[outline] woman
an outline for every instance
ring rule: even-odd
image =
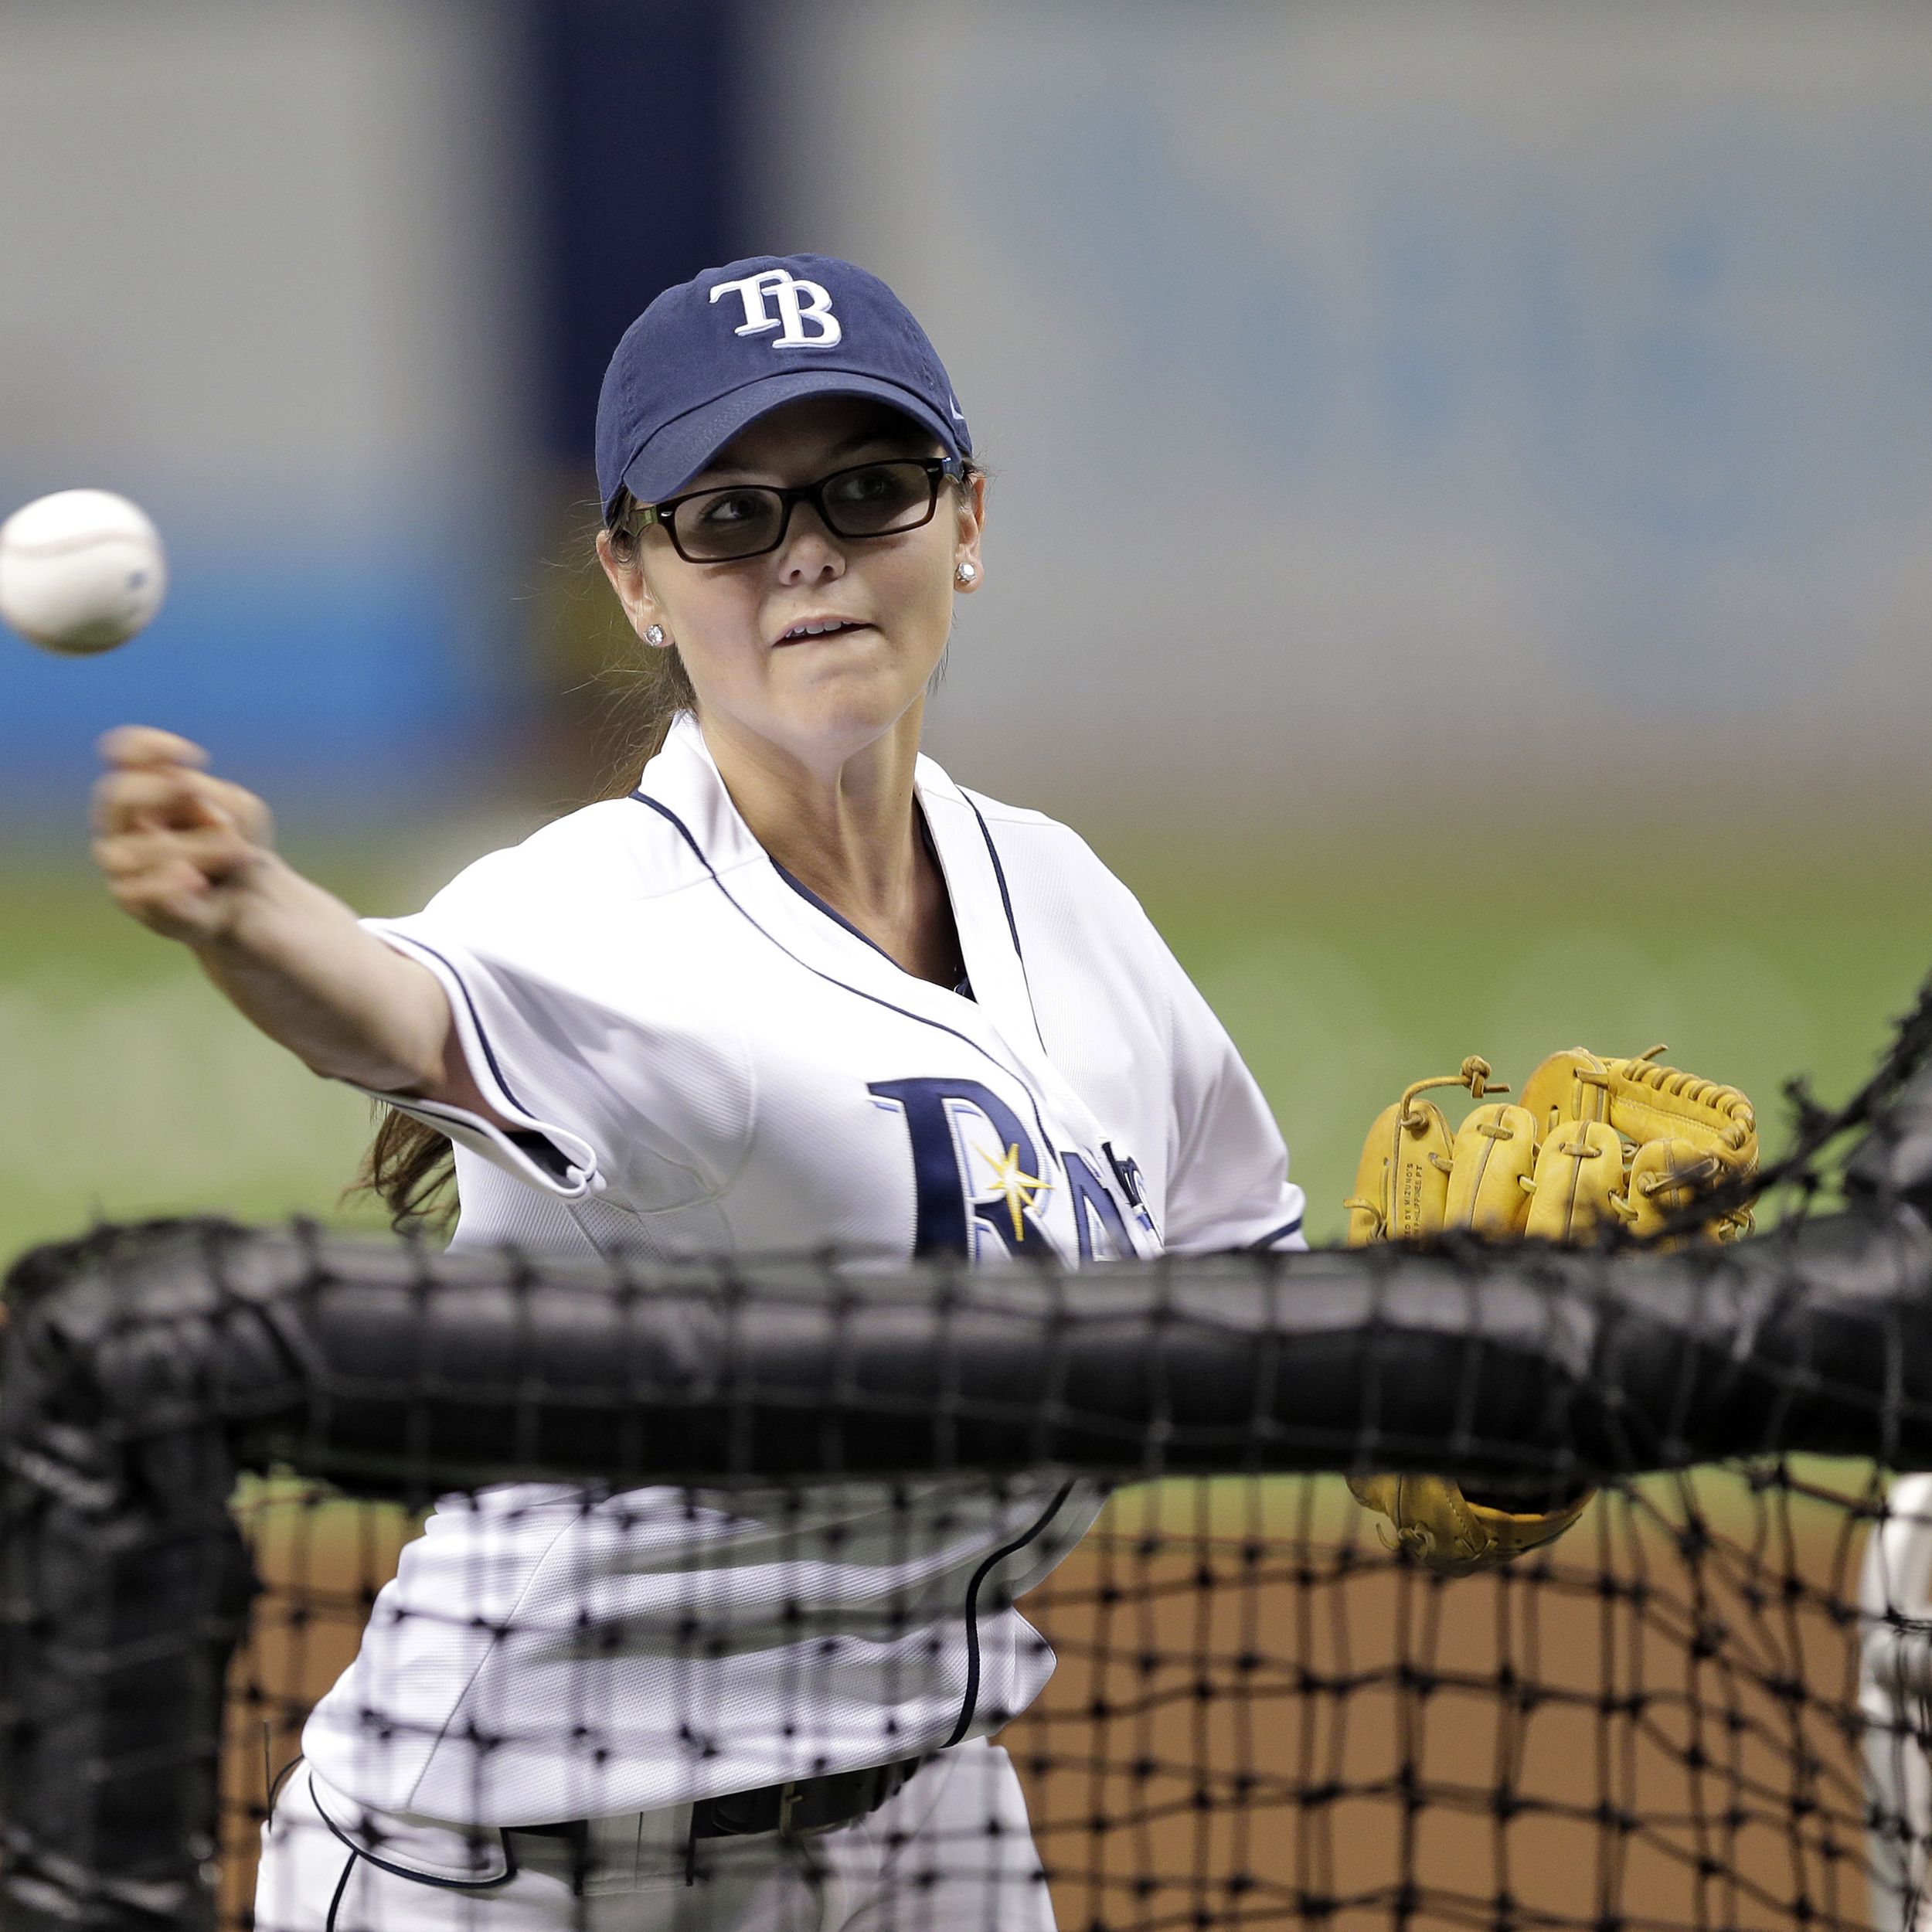
[[[202,770],[193,747],[145,729],[114,734],[97,804],[99,858],[128,910],[190,947],[237,1007],[320,1073],[359,1086],[456,1149],[457,1243],[668,1255],[824,1248],[886,1264],[927,1253],[1056,1260],[1299,1243],[1301,1199],[1265,1104],[1229,1041],[1127,892],[1065,828],[964,791],[918,750],[925,703],[959,597],[981,585],[986,487],[946,373],[920,327],[883,284],[847,263],[801,256],[736,262],[660,295],[618,345],[599,404],[600,559],[643,648],[663,657],[675,713],[631,795],[590,807],[471,867],[414,918],[364,923],[274,856],[261,803]],[[1072,1547],[1099,1508],[1099,1492],[1046,1473],[1030,1480],[602,1496],[521,1485],[445,1503],[381,1597],[357,1662],[318,1709],[264,1840],[261,1926],[1044,1927],[1053,1918],[1012,1767],[986,1738],[1038,1694],[1053,1659],[1011,1604]],[[393,1128],[376,1166],[399,1206],[434,1180]]]

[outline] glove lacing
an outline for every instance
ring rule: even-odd
[[[1418,1094],[1430,1089],[1447,1087],[1465,1087],[1475,1100],[1481,1100],[1488,1094],[1509,1092],[1509,1084],[1492,1081],[1491,1065],[1479,1055],[1467,1056],[1458,1075],[1433,1077],[1413,1083],[1403,1091],[1399,1104],[1398,1124],[1405,1131],[1420,1134],[1427,1127],[1427,1115],[1411,1111],[1411,1104]],[[1374,1216],[1377,1236],[1386,1231],[1387,1223],[1379,1203],[1361,1196],[1350,1196],[1343,1202],[1345,1209],[1358,1209]],[[1450,1171],[1450,1164],[1435,1154],[1430,1155],[1430,1162],[1444,1172]]]

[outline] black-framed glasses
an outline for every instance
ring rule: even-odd
[[[811,483],[788,488],[746,485],[691,492],[639,509],[634,519],[634,529],[662,525],[680,556],[692,563],[716,563],[746,559],[771,552],[784,541],[794,505],[809,501],[830,532],[848,540],[881,537],[918,529],[932,519],[943,482],[963,480],[970,468],[964,458],[951,457],[878,461],[842,468]]]

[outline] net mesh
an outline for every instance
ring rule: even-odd
[[[1583,1524],[1546,1556],[1469,1580],[1438,1577],[1386,1551],[1338,1481],[1306,1477],[1184,1481],[1120,1492],[1077,1550],[1021,1603],[1058,1661],[1040,1699],[1005,1730],[1061,1927],[1415,1924],[1670,1927],[1869,1926],[1884,1897],[1885,1852],[1921,1848],[1927,1820],[1899,1815],[1863,1771],[1859,1682],[1869,1625],[1857,1612],[1863,1544],[1887,1491],[1869,1464],[1763,1465],[1643,1478],[1607,1488]],[[400,1509],[266,1492],[244,1506],[264,1596],[230,1671],[223,1786],[223,1923],[252,1923],[256,1844],[274,1773],[297,1756],[308,1708],[351,1662],[372,1601],[417,1523]],[[1910,1753],[1927,1741],[1923,1713],[1907,1702],[1879,1722]],[[924,1923],[909,1903],[893,1923]]]
[[[1861,1092],[1832,1111],[1797,1090],[1792,1154],[1770,1172],[1758,1237],[1731,1250],[1372,1252],[1046,1277],[846,1277],[830,1264],[626,1276],[195,1226],[110,1233],[20,1264],[0,1410],[7,1471],[0,1656],[0,1828],[7,1925],[149,1926],[1039,1927],[1910,1927],[1918,1920],[1932,1816],[1932,1480],[1894,1472],[1932,1464],[1931,999],[1921,999]],[[1353,1502],[1342,1474],[1390,1466],[1597,1487],[1576,1528],[1515,1564],[1471,1577],[1431,1573]],[[257,1850],[272,1814],[281,1885],[257,1886]],[[333,1745],[311,1713],[333,1694]]]

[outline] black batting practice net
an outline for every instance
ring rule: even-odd
[[[0,1927],[45,1928],[834,1928],[903,1932],[1047,1927],[1915,1928],[1932,1847],[1932,1001],[1922,1001],[1861,1094],[1831,1114],[1796,1092],[1797,1131],[1746,1241],[1567,1251],[1523,1245],[1185,1258],[1082,1271],[854,1270],[830,1260],[611,1267],[180,1223],[112,1230],[26,1255],[10,1276],[0,1410]],[[1462,1577],[1436,1573],[1352,1498],[1347,1476],[1434,1474],[1526,1511],[1592,1498],[1569,1532],[1516,1563]]]

